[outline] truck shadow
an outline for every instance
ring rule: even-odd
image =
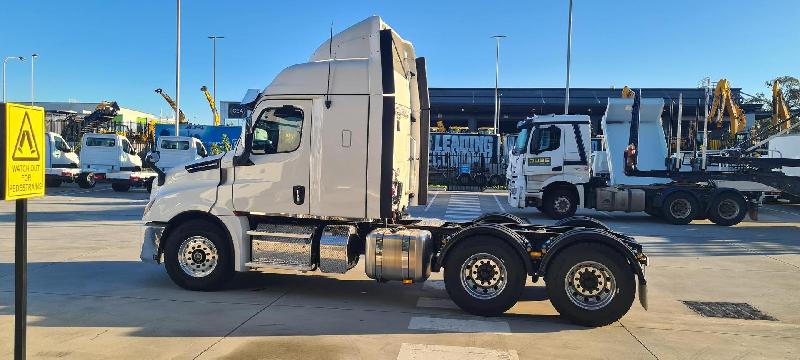
[[[269,273],[253,272],[238,274],[223,290],[214,292],[194,292],[180,289],[171,282],[162,267],[130,261],[57,262],[31,263],[29,269],[29,326],[61,328],[131,328],[131,335],[146,337],[187,337],[224,336],[236,328],[229,336],[279,336],[409,334],[510,331],[514,333],[538,333],[585,329],[568,323],[555,315],[542,286],[528,286],[519,304],[503,316],[492,318],[473,316],[458,309],[449,299],[444,289],[426,286],[422,284],[404,285],[394,282],[380,284],[372,280],[345,275]],[[14,314],[13,263],[0,263],[0,317]],[[438,321],[445,325],[440,328],[414,327],[411,321],[416,318]]]

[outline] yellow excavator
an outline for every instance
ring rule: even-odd
[[[729,81],[725,79],[720,79],[717,84],[713,94],[713,101],[711,109],[706,120],[707,122],[714,121],[718,128],[722,126],[723,117],[727,113],[730,120],[730,126],[729,130],[731,138],[735,139],[737,134],[744,131],[746,126],[746,120],[744,111],[738,105],[733,98]]]
[[[214,126],[219,126],[220,124],[220,116],[215,104],[215,100],[209,92],[206,86],[202,86],[200,90],[204,93],[209,104],[214,118]]]
[[[629,99],[633,99],[635,94],[633,90],[631,90],[628,86],[624,86],[624,87],[622,91],[622,98]]]
[[[791,126],[791,120],[792,115],[784,99],[780,85],[780,83],[776,80],[773,84],[772,114],[771,121],[772,125],[778,125],[779,130],[788,130]]]
[[[156,89],[155,88],[155,92],[162,96],[165,100],[170,106],[173,110],[173,111],[177,111],[177,105],[169,95],[160,88]],[[182,113],[182,109],[179,114],[179,123],[183,123],[182,124],[187,122],[183,112]]]

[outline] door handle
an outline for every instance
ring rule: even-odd
[[[304,203],[305,191],[305,187],[303,186],[297,185],[293,187],[293,200],[296,205],[301,205]]]
[[[563,167],[561,166],[555,166],[557,167],[553,167],[552,170],[553,171],[562,171],[563,169]]]

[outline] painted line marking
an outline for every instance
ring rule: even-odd
[[[424,209],[424,212],[427,212],[433,203],[434,203],[439,192],[437,191],[438,192],[434,192],[434,194],[431,200],[426,206]]]
[[[426,330],[452,332],[471,333],[491,333],[505,335],[511,335],[510,325],[504,321],[467,320],[460,319],[425,317],[412,317],[408,326],[408,330]]]
[[[423,288],[427,288],[437,290],[445,290],[444,280],[428,280],[424,282]]]
[[[518,353],[514,350],[510,350],[506,351],[473,347],[449,346],[442,345],[416,344],[402,343],[402,344],[396,360],[421,360],[425,359],[448,360],[519,360]]]
[[[429,308],[452,309],[459,309],[457,305],[448,298],[419,297],[416,306],[420,308]]]
[[[497,204],[503,213],[507,212],[503,205],[502,204],[499,199],[499,196],[495,195],[493,196]]]

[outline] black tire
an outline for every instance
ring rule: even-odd
[[[46,177],[45,182],[46,187],[59,187],[62,183],[63,182],[61,179],[57,178],[47,178]]]
[[[116,192],[126,192],[130,190],[132,184],[128,183],[118,182],[113,182],[111,185],[112,189]]]
[[[748,211],[747,202],[741,194],[736,192],[726,192],[718,195],[711,201],[708,212],[708,218],[715,224],[723,226],[732,226],[741,222],[746,216]]]
[[[578,199],[574,192],[564,188],[556,188],[546,192],[543,200],[542,209],[544,213],[553,219],[559,220],[573,216],[576,212]]]
[[[689,193],[684,191],[680,191],[670,194],[664,201],[660,212],[662,218],[668,222],[675,225],[684,225],[689,223],[696,218],[700,209],[697,200]]]
[[[93,172],[85,172],[79,174],[76,180],[78,184],[79,187],[82,188],[86,189],[95,187],[96,183],[96,180]]]
[[[463,186],[467,186],[472,184],[472,178],[469,174],[465,173],[461,173],[463,174],[458,175],[457,180],[458,184]]]
[[[627,313],[633,303],[636,288],[634,275],[623,256],[614,250],[601,244],[579,243],[568,247],[555,254],[545,274],[546,289],[551,302],[561,316],[576,324],[594,327],[607,325],[618,320]],[[602,274],[604,281],[598,284],[593,275],[585,279],[595,288],[590,290],[582,278],[577,282],[571,281],[575,275],[588,274],[592,266]],[[591,294],[596,291],[598,297],[592,296],[582,296],[579,291],[587,291]],[[613,293],[609,298],[598,298],[604,292],[600,289],[600,285],[607,289],[605,297]],[[580,290],[574,285],[576,283],[584,285]],[[587,299],[593,299],[601,302],[589,303]],[[572,298],[584,297],[583,301]],[[601,265],[606,269],[602,269],[595,264]]]
[[[213,291],[218,289],[234,275],[233,258],[233,253],[226,238],[216,225],[203,220],[192,220],[178,226],[175,230],[171,231],[164,246],[164,255],[165,267],[169,276],[175,284],[185,289],[196,291]],[[211,242],[214,246],[216,253],[208,251],[208,247],[202,250],[198,248],[192,252],[191,263],[186,266],[190,267],[197,263],[194,258],[194,252],[203,252],[201,265],[216,259],[216,263],[208,274],[198,274],[194,276],[184,271],[178,259],[181,246],[185,241],[191,241],[192,238],[202,238]]]
[[[562,226],[581,227],[588,228],[605,230],[609,230],[609,227],[597,219],[585,216],[575,216],[563,219],[556,222],[553,226]]]
[[[503,224],[501,223],[527,224],[527,221],[513,214],[507,213],[488,213],[484,214],[473,220],[473,222],[478,223]]]
[[[147,192],[150,193],[152,192],[153,179],[150,179],[145,181],[145,187]]]
[[[483,237],[476,237],[472,239],[466,239],[451,249],[445,260],[444,279],[446,289],[451,299],[463,310],[469,313],[480,316],[497,316],[509,309],[518,301],[524,288],[527,275],[520,255],[500,239]],[[489,281],[505,281],[505,285],[499,289],[497,284],[494,291],[499,290],[496,294],[490,294],[491,297],[480,298],[472,294],[486,292],[492,289],[492,286],[477,287],[477,281],[465,280],[465,282],[473,284],[472,290],[467,290],[462,279],[462,266],[472,267],[467,262],[473,259],[490,259],[486,255],[494,257],[492,261],[483,264],[476,262],[475,266],[486,267],[486,276],[493,276]],[[502,266],[490,266],[496,259]],[[501,276],[503,267],[505,270],[505,278]]]

